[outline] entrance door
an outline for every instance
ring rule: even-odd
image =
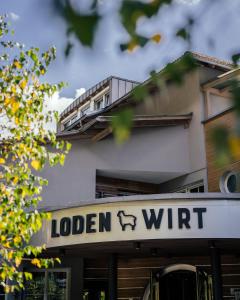
[[[143,298],[145,300],[213,300],[212,287],[212,281],[211,276],[207,274],[204,270],[188,265],[173,265],[168,267],[157,272],[151,273],[150,282],[148,286],[145,291]]]
[[[160,278],[159,283],[159,300],[197,300],[197,295],[196,276],[195,272],[184,270],[178,270],[180,271],[175,271],[167,274]]]

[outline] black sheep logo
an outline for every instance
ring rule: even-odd
[[[118,211],[117,215],[119,219],[119,222],[122,228],[122,231],[125,231],[127,226],[128,226],[133,230],[135,230],[136,225],[136,221],[137,219],[134,215],[124,214],[126,213],[122,210],[120,211]]]

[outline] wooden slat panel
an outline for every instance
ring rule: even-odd
[[[144,289],[142,288],[136,289],[136,288],[134,289],[118,289],[118,298],[126,298],[130,299],[128,298],[138,297],[142,297],[143,293],[144,293]]]
[[[92,277],[96,278],[95,277],[99,278],[104,277],[108,277],[108,270],[102,269],[97,269],[91,270],[87,269],[87,271],[85,268],[84,276],[87,277]]]
[[[135,268],[131,269],[118,269],[118,278],[135,277],[150,277],[150,268]]]
[[[149,280],[148,278],[143,279],[141,278],[129,278],[127,279],[122,279],[118,280],[118,287],[119,289],[124,288],[143,287],[142,288],[146,287],[147,284]]]
[[[206,265],[206,264],[210,265],[209,259],[205,257],[201,258],[202,257],[195,257],[197,258],[191,257],[188,258],[184,257],[169,258],[161,257],[149,257],[145,258],[141,258],[123,259],[125,258],[119,259],[118,264],[119,268],[136,267],[150,267],[148,268],[154,267],[154,268],[158,267],[160,268],[164,266],[175,264],[182,264],[180,263],[195,265],[202,265],[202,264]]]
[[[223,284],[224,285],[240,285],[240,274],[236,275],[238,274],[223,274],[222,278]]]
[[[231,288],[235,288],[233,287],[238,288],[240,288],[240,284],[239,286],[230,285],[232,286],[223,286],[223,295],[226,296],[232,296],[231,293]]]

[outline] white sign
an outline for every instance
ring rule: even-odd
[[[232,200],[177,200],[155,200],[133,201],[110,203],[72,208],[56,211],[52,213],[52,221],[47,223],[43,229],[41,240],[49,247],[53,247],[67,245],[93,243],[102,242],[159,239],[186,239],[203,238],[207,239],[218,238],[240,238],[240,202]]]

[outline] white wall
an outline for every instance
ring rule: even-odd
[[[64,167],[58,167],[44,170],[43,175],[49,179],[49,185],[45,190],[43,194],[43,201],[42,205],[53,206],[60,205],[73,205],[82,201],[94,201],[95,197],[95,182],[96,170],[118,170],[136,172],[160,172],[165,173],[173,178],[190,172],[189,162],[188,139],[188,129],[184,129],[182,125],[176,127],[147,129],[134,131],[131,138],[125,145],[117,146],[112,137],[97,143],[76,141],[72,141],[72,148],[66,160]]]

